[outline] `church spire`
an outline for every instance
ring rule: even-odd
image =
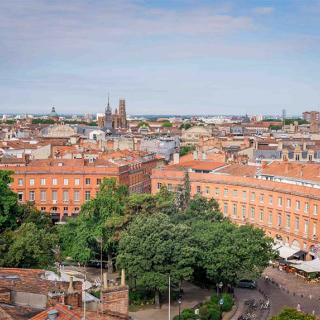
[[[109,91],[108,93],[108,101],[106,110],[107,112],[111,112],[110,102],[109,97]]]

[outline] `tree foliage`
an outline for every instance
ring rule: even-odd
[[[18,205],[17,196],[10,188],[9,185],[12,181],[11,174],[13,172],[0,170],[0,233],[8,229],[12,229],[16,228],[19,224],[20,217],[21,213],[21,210]]]
[[[285,308],[276,316],[272,317],[272,319],[270,320],[316,320],[316,317],[312,315],[309,315],[291,308]]]
[[[166,289],[168,285],[168,277],[171,276],[172,282],[179,283],[180,280],[190,278],[193,271],[192,267],[195,262],[194,250],[189,227],[183,224],[174,224],[170,221],[170,217],[161,213],[157,213],[147,216],[138,216],[123,234],[119,244],[119,253],[117,259],[117,263],[121,268],[125,268],[129,276],[137,281],[137,284],[149,289],[153,289],[157,293]]]
[[[105,179],[101,185],[97,196],[84,204],[78,217],[68,220],[66,225],[62,226],[59,230],[62,252],[64,257],[70,257],[76,261],[85,264],[95,257],[100,250],[99,248],[102,238],[103,251],[110,254],[117,242],[121,230],[129,221],[124,210],[128,194],[127,188],[117,184],[114,179]]]

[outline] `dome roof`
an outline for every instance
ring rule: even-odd
[[[58,117],[58,115],[55,110],[55,107],[52,107],[51,113],[48,115],[51,117]]]

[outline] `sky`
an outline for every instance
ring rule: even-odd
[[[320,110],[320,0],[226,0],[222,1],[208,0],[46,0],[1,0],[0,5],[0,113],[49,113],[53,105],[60,114],[104,112],[109,91],[112,108],[117,107],[119,98],[125,98],[128,114],[281,114],[281,109],[286,109],[288,115],[297,115],[306,110]]]

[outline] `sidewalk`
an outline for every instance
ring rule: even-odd
[[[181,311],[186,308],[190,308],[193,307],[199,303],[204,301],[208,299],[211,295],[211,291],[206,289],[202,289],[190,283],[187,282],[183,284],[183,290],[184,292],[181,307]],[[168,304],[163,304],[161,309],[154,309],[156,308],[140,310],[136,312],[130,312],[129,315],[135,320],[168,320]],[[171,303],[171,318],[172,318],[179,313],[178,303]]]

